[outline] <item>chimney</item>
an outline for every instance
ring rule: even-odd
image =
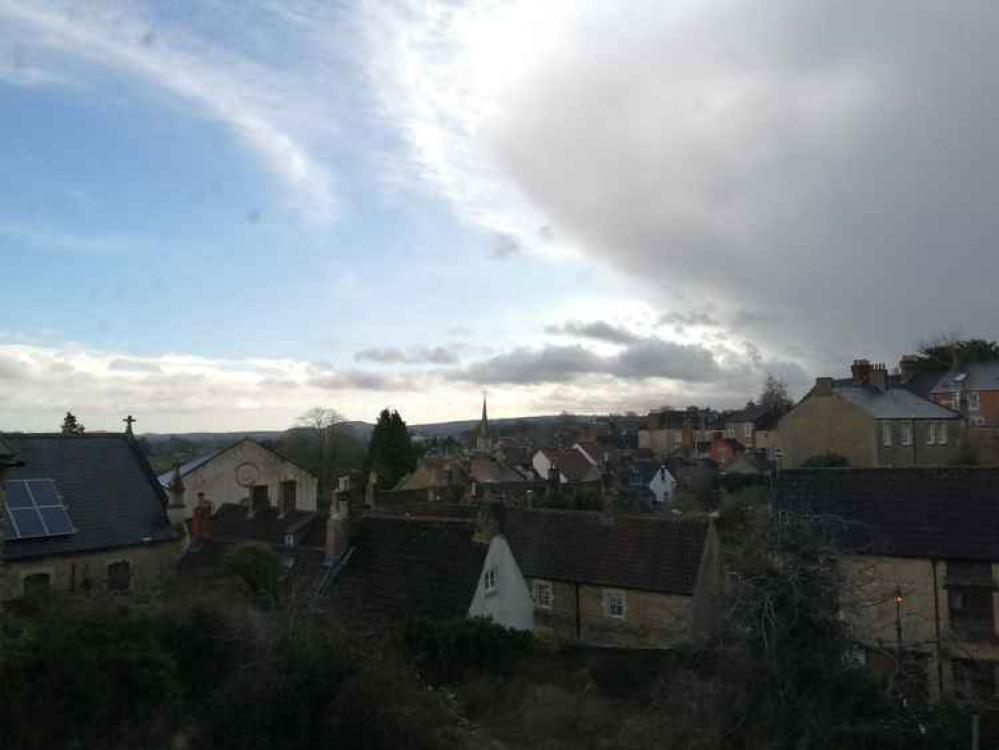
[[[365,493],[365,507],[372,509],[376,507],[377,486],[378,482],[378,475],[376,471],[372,470],[369,474],[368,480]]]
[[[867,359],[859,359],[854,361],[851,367],[851,372],[853,385],[858,386],[865,386],[870,384],[872,366]]]
[[[812,392],[812,395],[819,396],[829,396],[832,394],[833,386],[833,378],[829,377],[818,377]]]
[[[339,558],[346,552],[349,542],[349,505],[342,500],[340,493],[335,493],[327,522],[326,537],[326,561],[331,562]]]
[[[198,502],[193,511],[192,522],[192,536],[197,541],[211,538],[212,514],[212,509],[211,504],[205,497],[204,492],[198,492]]]
[[[185,514],[185,505],[184,498],[186,489],[183,483],[179,470],[179,462],[174,460],[173,473],[167,489],[168,500],[167,513],[170,524],[175,526],[183,522]]]
[[[560,483],[560,474],[556,461],[552,461],[549,467],[547,480],[548,484],[548,491],[553,492],[557,490]]]
[[[870,371],[869,384],[882,390],[886,390],[888,386],[888,378],[887,369],[885,364],[878,363],[872,366]]]
[[[903,355],[899,362],[899,370],[901,382],[905,384],[911,381],[919,371],[920,358],[916,355]]]

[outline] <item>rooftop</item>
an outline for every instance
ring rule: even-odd
[[[147,462],[131,440],[123,434],[88,434],[72,436],[57,434],[23,434],[9,433],[4,437],[8,447],[14,450],[25,465],[10,469],[7,479],[52,479],[76,529],[76,533],[66,536],[4,541],[3,557],[8,560],[100,550],[176,539],[165,512],[166,498]]]
[[[957,367],[943,375],[931,391],[934,393],[945,393],[957,390],[985,391],[992,390],[999,390],[999,361],[989,362],[974,363]]]
[[[834,383],[834,392],[850,403],[877,419],[914,419],[941,420],[960,419],[958,413],[927,400],[904,388],[891,388],[883,389],[873,386],[867,386],[842,383]]]
[[[709,522],[701,519],[683,519],[670,515],[617,516],[609,519],[605,514],[579,511],[527,510],[505,509],[502,530],[525,577],[547,579],[692,596],[696,583]]]
[[[846,521],[840,541],[847,551],[876,553],[890,556],[999,561],[999,468],[955,468],[798,469],[781,472],[773,499],[774,509],[836,517]]]

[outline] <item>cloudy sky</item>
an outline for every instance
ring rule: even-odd
[[[996,337],[999,306],[995,302],[999,95],[999,5],[993,2],[888,2],[692,0],[603,1],[209,0],[150,4],[0,0],[0,422],[0,429],[54,429],[69,408],[91,429],[118,429],[123,414],[136,414],[141,431],[284,428],[311,405],[331,405],[353,419],[371,420],[387,405],[414,422],[474,417],[484,388],[496,416],[744,403],[773,371],[799,396],[817,374],[841,374],[856,355],[891,362],[921,339],[947,332]]]

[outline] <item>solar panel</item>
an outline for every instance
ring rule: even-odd
[[[7,521],[6,525],[12,539],[26,539],[70,535],[76,531],[67,509],[62,503],[54,481],[50,479],[30,479],[28,480],[10,480],[6,481],[7,502],[6,507]]]

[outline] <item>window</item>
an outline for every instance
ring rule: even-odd
[[[969,411],[980,411],[980,392],[968,392],[967,397],[967,407]]]
[[[936,442],[936,427],[935,423],[930,422],[927,426],[927,445],[934,445]]]
[[[491,596],[496,594],[498,589],[497,574],[497,569],[495,566],[486,571],[484,578],[484,588],[486,596]]]
[[[882,438],[884,446],[889,447],[892,445],[892,425],[889,423],[882,423]]]
[[[674,432],[672,440],[674,448],[680,447],[682,443],[682,434],[679,432]]]
[[[284,536],[284,546],[289,548],[295,546],[295,533],[285,533]]]
[[[605,591],[604,595],[605,615],[610,618],[623,619],[626,615],[626,605],[624,592],[620,591]]]
[[[35,573],[24,576],[22,580],[23,596],[28,597],[42,595],[49,592],[51,587],[51,576],[47,573]]]
[[[990,700],[996,697],[995,663],[991,662],[965,659],[954,659],[953,664],[953,672],[955,689],[958,696],[966,700]]]
[[[552,583],[548,581],[534,580],[532,583],[532,598],[535,606],[541,609],[552,609],[554,601],[554,593]]]
[[[907,446],[912,444],[913,440],[913,432],[911,424],[903,424],[900,426],[901,432],[901,444]]]
[[[297,506],[297,482],[293,480],[288,481],[282,481],[280,485],[281,499],[281,504],[280,508],[282,513],[287,514],[295,511]]]
[[[994,637],[995,633],[993,606],[993,591],[989,587],[951,587],[948,592],[949,613],[951,627],[958,636],[969,639],[978,640]]]
[[[947,445],[948,441],[948,426],[946,422],[942,422],[937,425],[937,441],[939,445]]]
[[[130,583],[131,571],[129,562],[124,560],[108,565],[107,572],[108,575],[107,584],[108,591],[112,593],[124,593],[130,591]]]
[[[726,433],[725,433],[727,438],[735,438],[735,427],[733,426],[728,426],[726,429]]]
[[[753,435],[753,426],[750,422],[744,425],[744,437],[748,440],[752,439]]]

